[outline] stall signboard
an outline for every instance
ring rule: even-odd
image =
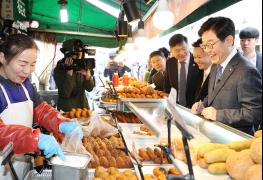
[[[29,19],[28,18],[28,0],[2,0],[1,9],[1,17],[4,19],[8,19],[16,21],[17,20],[21,21]]]

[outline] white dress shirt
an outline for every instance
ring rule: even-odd
[[[212,65],[211,67],[211,65],[205,70],[204,71],[203,79],[201,87],[203,86],[203,84],[206,80],[210,73]]]
[[[222,74],[223,74],[226,67],[232,58],[236,55],[237,51],[237,50],[234,46],[231,52],[224,62],[220,64],[222,67]]]

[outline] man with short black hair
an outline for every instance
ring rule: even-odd
[[[192,108],[193,111],[200,110],[199,112],[207,119],[221,122],[249,134],[253,134],[262,122],[262,87],[261,76],[257,69],[240,54],[234,46],[235,30],[234,22],[230,19],[225,17],[217,17],[213,18],[209,18],[201,27],[198,33],[202,38],[202,48],[211,58],[213,65],[211,69],[208,90],[208,94],[203,103],[203,107],[200,107],[200,103],[195,103]]]
[[[176,34],[170,38],[169,42],[171,55],[172,57],[166,61],[166,65],[165,82],[164,88],[165,92],[170,93],[172,87],[177,90],[179,104],[186,107],[191,107],[194,102],[194,98],[198,83],[199,76],[201,76],[201,72],[198,68],[197,64],[194,61],[193,55],[190,52],[187,38],[181,34]]]
[[[195,94],[195,102],[203,101],[204,99],[208,94],[208,88],[210,72],[212,64],[211,59],[208,55],[200,46],[202,43],[202,42],[201,38],[192,44],[193,48],[193,55],[195,63],[197,64],[199,69],[202,71],[202,75],[201,75],[199,80],[198,81],[198,87]]]
[[[158,51],[154,51],[150,54],[149,58],[151,62],[153,67],[157,72],[151,77],[150,77],[148,82],[155,85],[155,89],[161,91],[163,91],[164,85],[164,78],[165,70],[166,58],[164,54],[164,53],[159,50]]]
[[[242,29],[239,34],[241,48],[243,52],[243,56],[245,56],[251,63],[255,65],[261,74],[262,76],[262,55],[261,53],[256,51],[256,46],[258,42],[259,38],[259,31],[255,28],[251,27],[247,27],[243,29]]]

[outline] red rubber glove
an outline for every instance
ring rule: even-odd
[[[0,150],[2,150],[9,142],[13,142],[13,149],[14,153],[19,154],[21,154],[31,152],[37,152],[39,151],[38,146],[38,138],[40,133],[40,129],[34,129],[19,125],[6,125],[0,118]]]
[[[36,123],[43,127],[50,132],[53,132],[56,136],[60,136],[62,135],[60,131],[59,130],[59,125],[63,122],[72,122],[71,120],[64,117],[54,108],[45,102],[43,102],[35,108],[34,109],[34,119]]]

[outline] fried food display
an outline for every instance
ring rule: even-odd
[[[166,155],[164,151],[162,151],[158,148],[153,149],[149,147],[145,148],[141,148],[138,150],[138,154],[141,161],[153,161],[154,164],[168,164],[168,160],[166,159]]]
[[[145,180],[166,180],[166,176],[170,174],[177,176],[180,176],[181,174],[176,168],[172,168],[166,169],[162,167],[155,167],[153,170],[153,174],[145,174],[144,177]]]
[[[101,166],[100,166],[95,169],[94,179],[92,180],[98,179],[105,180],[109,180],[113,179],[114,180],[118,179],[129,180],[138,180],[137,176],[136,176],[135,172],[130,170],[120,171],[116,168],[115,167],[111,167],[107,169]]]
[[[122,98],[146,98],[157,99],[161,99],[169,95],[161,91],[158,91],[154,90],[154,88],[149,85],[145,85],[144,83],[145,86],[142,85],[142,86],[139,85],[126,87],[120,88],[117,91],[119,97]]]
[[[121,112],[115,112],[113,113],[112,114],[113,118],[116,118],[117,119],[119,123],[132,123],[141,124],[141,122],[133,113]]]
[[[62,114],[64,117],[71,118],[81,118],[81,117],[85,118],[89,118],[91,116],[92,112],[92,111],[86,108],[72,108],[69,112],[65,112]]]
[[[97,168],[95,167],[101,166],[107,168],[111,167],[120,168],[130,168],[134,167],[128,155],[123,151],[120,149],[124,149],[124,145],[121,139],[122,138],[114,137],[116,136],[112,136],[108,138],[90,137],[84,137],[83,140],[83,144],[87,151],[91,153],[93,157],[93,158],[89,164],[90,169],[91,168]]]

